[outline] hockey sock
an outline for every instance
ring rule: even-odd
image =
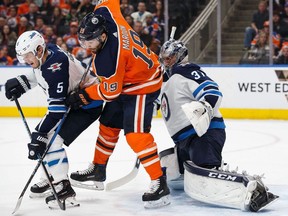
[[[112,154],[119,138],[119,134],[121,129],[119,129],[107,127],[102,124],[100,124],[99,130],[100,130],[96,143],[93,162],[95,164],[106,164],[109,158]]]
[[[126,139],[128,143],[133,150],[137,155],[146,171],[149,175],[152,181],[153,180],[160,178],[159,177],[163,175],[157,150],[157,146],[152,135],[149,133],[130,133],[126,135]]]

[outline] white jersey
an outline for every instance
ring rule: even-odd
[[[186,65],[177,64],[172,67],[170,78],[164,73],[164,80],[161,91],[161,112],[169,133],[173,140],[176,142],[196,133],[193,127],[181,108],[181,105],[195,101],[207,101],[212,107],[214,112],[214,116],[211,121],[209,129],[216,128],[220,128],[224,129],[225,127],[221,113],[219,112],[219,108],[223,94],[219,90],[218,85],[203,72],[198,65],[192,64],[184,64]]]

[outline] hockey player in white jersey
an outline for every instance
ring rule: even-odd
[[[77,59],[56,45],[46,45],[44,39],[40,33],[36,31],[26,31],[18,39],[15,47],[18,60],[22,63],[26,63],[32,67],[30,73],[24,74],[8,80],[5,85],[6,97],[10,100],[17,98],[31,89],[37,86],[41,87],[47,96],[48,110],[31,135],[32,139],[28,146],[29,153],[28,158],[34,160],[43,155],[48,142],[52,137],[58,124],[67,110],[65,103],[65,98],[73,91],[77,89],[84,73],[85,69]],[[79,109],[70,111],[53,143],[44,159],[44,161],[47,165],[57,192],[58,197],[61,201],[66,200],[66,203],[74,203],[75,192],[71,186],[68,177],[68,158],[63,144],[68,146],[90,125],[99,117],[102,110],[103,101],[94,101],[87,106],[84,106]],[[32,196],[42,195],[49,190],[49,185],[46,177],[40,182],[31,187]],[[49,205],[54,203],[55,199],[54,195],[50,193],[46,198],[46,203]],[[86,81],[90,84],[98,80],[88,74]]]
[[[238,208],[255,212],[260,210],[272,201],[279,197],[269,192],[263,183],[260,176],[252,176],[245,173],[239,174],[235,171],[231,172],[227,169],[223,170],[222,159],[222,150],[226,139],[225,126],[222,116],[219,110],[222,98],[222,94],[217,83],[207,76],[207,74],[197,65],[188,62],[188,50],[182,42],[171,39],[165,42],[161,48],[159,58],[164,70],[164,81],[161,92],[161,109],[162,115],[169,133],[175,144],[175,148],[166,149],[160,153],[161,164],[167,175],[167,181],[170,187],[176,189],[184,189],[189,196],[200,201],[217,205],[228,207]]]

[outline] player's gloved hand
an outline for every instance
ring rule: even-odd
[[[27,78],[25,75],[20,75],[20,76],[13,78],[9,79],[5,84],[5,94],[7,99],[12,100],[13,100],[14,97],[18,98],[23,94],[30,89],[31,89],[31,87]]]
[[[31,138],[31,143],[28,143],[28,147],[29,153],[28,158],[32,160],[35,160],[41,157],[45,151],[46,150],[46,146],[48,142],[47,134],[39,132],[34,132],[31,134],[32,140]]]
[[[83,106],[86,105],[90,104],[92,100],[89,96],[85,91],[86,90],[82,89],[81,90],[74,92],[73,92],[66,98],[65,102],[66,106],[71,106],[71,108],[75,110],[78,109]]]

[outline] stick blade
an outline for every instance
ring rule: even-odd
[[[114,189],[124,185],[131,181],[137,176],[139,169],[140,164],[140,160],[137,158],[136,162],[131,172],[121,178],[111,182],[107,183],[105,189],[107,190],[105,191],[110,191]]]
[[[105,191],[110,191],[114,189],[124,185],[131,181],[136,177],[138,172],[138,168],[133,168],[133,169],[130,173],[123,177],[117,180],[107,183],[105,189],[107,190]]]
[[[11,213],[14,214],[15,214],[18,210],[21,204],[23,197],[24,196],[20,196],[18,199],[17,203],[13,212]]]

